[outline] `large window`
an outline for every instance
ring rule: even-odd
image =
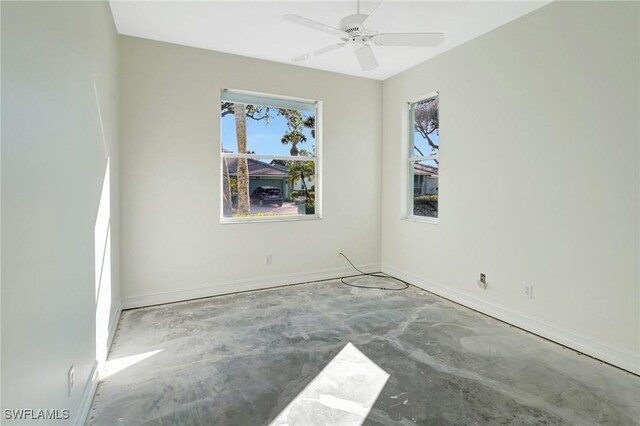
[[[439,166],[439,95],[435,93],[421,100],[409,104],[409,117],[410,129],[409,134],[408,175],[408,187],[409,187],[407,216],[411,218],[418,218],[437,223],[438,213]]]
[[[222,176],[221,215],[223,222],[316,218],[320,216],[319,201],[319,102],[228,90],[223,90],[221,96],[221,172]]]

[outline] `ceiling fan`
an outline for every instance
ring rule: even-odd
[[[316,50],[307,53],[294,58],[293,62],[302,62],[344,47],[352,46],[362,70],[367,71],[372,70],[378,67],[378,62],[370,46],[371,42],[377,46],[400,46],[423,47],[436,47],[444,41],[444,33],[381,33],[365,28],[364,24],[382,2],[382,0],[377,4],[370,14],[360,14],[360,0],[358,0],[356,14],[349,15],[340,20],[337,28],[294,14],[283,14],[283,19],[293,23],[329,33],[338,37],[341,42]]]

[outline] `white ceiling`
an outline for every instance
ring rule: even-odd
[[[301,54],[339,42],[337,38],[329,34],[300,26],[283,20],[281,16],[288,13],[299,15],[334,26],[345,16],[356,12],[356,1],[145,1],[128,1],[110,0],[117,31],[122,34],[291,64],[291,59]],[[438,48],[373,46],[380,67],[371,71],[362,71],[350,47],[341,49],[296,65],[382,80],[394,75],[547,4],[548,1],[414,1],[385,0],[366,23],[367,28],[382,32],[444,32],[446,39]],[[361,11],[366,14],[375,7],[378,1],[362,1]]]

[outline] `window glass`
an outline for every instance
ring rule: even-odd
[[[412,188],[413,208],[411,213],[416,216],[420,216],[438,218],[438,174],[439,166],[437,160],[423,160],[419,161],[411,162],[411,167],[410,171],[412,176],[411,181],[413,186]]]
[[[316,103],[307,102],[257,95],[236,94],[235,92],[223,91],[221,105],[221,129],[222,219],[243,221],[249,218],[274,218],[318,215],[316,203],[317,177]]]
[[[439,95],[434,95],[410,104],[410,150],[408,160],[408,168],[409,174],[408,181],[409,191],[407,216],[430,218],[438,218],[439,176],[439,150],[440,146],[439,133]]]
[[[237,144],[238,138],[234,111],[234,104],[222,102],[222,111],[221,127],[222,135],[222,148],[224,152],[258,154],[280,156],[296,156],[302,149],[311,155],[315,155],[315,112],[300,111],[252,105],[245,105],[247,139],[245,149],[240,152]]]
[[[413,130],[413,137],[412,142],[413,148],[412,157],[422,157],[426,156],[437,155],[439,150],[439,98],[437,96],[412,104]]]

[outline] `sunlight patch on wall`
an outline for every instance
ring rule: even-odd
[[[110,221],[110,162],[107,160],[102,189],[94,228],[95,280],[96,358],[99,362],[105,361],[107,354],[107,346],[109,335],[109,327],[112,296],[111,291],[111,244]]]

